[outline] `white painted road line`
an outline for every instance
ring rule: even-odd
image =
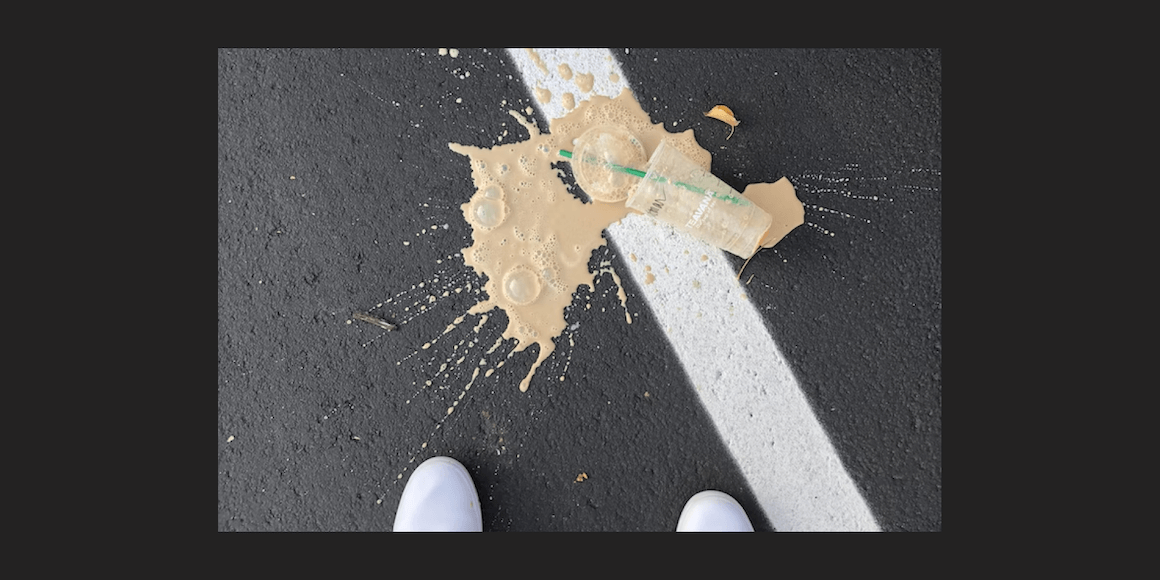
[[[780,531],[879,531],[875,518],[844,467],[767,329],[763,317],[743,295],[745,291],[722,252],[643,216],[633,215],[607,229],[618,250],[636,255],[637,262],[629,264],[629,272],[671,343],[701,401],[773,526]],[[548,120],[565,115],[560,96],[571,91],[579,102],[595,93],[615,98],[628,83],[612,53],[605,49],[534,49],[535,56],[524,49],[508,49],[534,100],[537,88],[551,91],[551,102],[537,105]],[[565,81],[556,71],[560,63],[568,63],[574,74],[591,73],[595,84],[590,94],[580,91],[574,81]],[[651,265],[655,280],[646,285],[644,266]],[[538,55],[548,72],[543,71],[533,59]]]

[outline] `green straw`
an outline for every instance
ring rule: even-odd
[[[645,178],[648,173],[636,169],[607,162],[600,162],[610,169],[635,176],[639,178]],[[747,206],[750,202],[732,195],[719,196],[717,192],[709,191],[708,194],[716,198],[721,199],[738,205]],[[706,195],[706,190],[697,186],[677,181],[672,184],[701,195]],[[561,149],[557,152],[561,156],[570,159],[574,158],[572,152]],[[670,181],[662,176],[654,176],[653,181]],[[584,160],[589,163],[596,162],[592,158]]]
[[[603,164],[607,167],[613,170],[633,175],[640,178],[646,177],[647,173],[639,170],[611,163],[604,162]],[[574,158],[572,152],[563,149],[559,150],[559,155],[570,159]]]

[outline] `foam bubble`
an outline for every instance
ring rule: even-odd
[[[506,215],[506,206],[502,201],[495,199],[485,199],[477,200],[471,213],[474,223],[482,227],[490,229],[495,227],[502,223]]]
[[[504,278],[502,292],[507,299],[518,305],[529,305],[539,296],[541,289],[540,279],[538,275],[524,267],[518,266],[508,271]]]

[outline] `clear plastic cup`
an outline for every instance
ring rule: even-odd
[[[624,201],[640,178],[617,169],[613,167],[639,168],[645,165],[646,154],[643,146],[636,137],[625,128],[617,125],[604,124],[589,129],[575,141],[572,166],[577,184],[595,201],[612,203]]]
[[[663,141],[650,158],[647,173],[626,201],[628,207],[659,219],[690,235],[743,258],[749,258],[755,253],[761,240],[772,224],[772,216],[751,202],[712,174],[703,170],[676,148]]]

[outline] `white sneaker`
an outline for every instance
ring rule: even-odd
[[[676,532],[753,532],[754,528],[741,505],[729,495],[719,491],[708,490],[696,494],[686,502],[678,522]]]
[[[482,517],[479,499],[471,476],[462,464],[450,457],[432,457],[421,464],[411,475],[402,494],[394,522],[393,531],[398,532],[421,531],[471,532],[482,532]]]

